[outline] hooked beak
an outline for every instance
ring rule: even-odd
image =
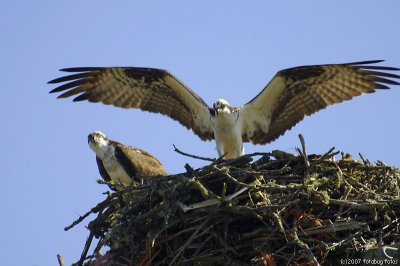
[[[89,134],[88,137],[88,143],[90,143],[94,142],[94,138],[92,134]]]
[[[218,112],[219,108],[215,106],[217,105],[214,103],[213,106],[213,110],[216,116],[218,116]]]

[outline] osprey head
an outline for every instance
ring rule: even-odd
[[[88,135],[88,143],[89,145],[92,149],[94,151],[97,153],[100,149],[108,145],[109,144],[109,140],[102,132],[98,131],[95,131]]]
[[[213,105],[213,110],[215,115],[218,116],[219,113],[231,113],[232,109],[230,105],[226,100],[222,99],[218,99]]]

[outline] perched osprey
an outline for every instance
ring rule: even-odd
[[[210,140],[215,139],[218,153],[228,159],[236,158],[244,153],[243,142],[251,142],[255,144],[265,144],[273,141],[290,129],[305,117],[331,105],[345,101],[365,93],[371,93],[378,89],[388,89],[386,84],[399,85],[400,76],[389,72],[400,70],[396,68],[372,65],[383,61],[377,60],[342,64],[337,64],[302,66],[279,71],[264,89],[254,98],[245,105],[238,107],[231,107],[227,101],[222,99],[218,100],[210,107],[196,94],[170,73],[160,69],[131,67],[99,67],[67,68],[60,71],[76,73],[55,79],[48,83],[68,82],[50,91],[52,93],[66,91],[57,98],[64,98],[79,94],[73,101],[80,101],[99,102],[124,108],[133,108],[156,113],[160,113],[180,122],[184,126],[191,130],[203,140]]]
[[[122,144],[112,140],[110,140],[101,132],[95,131],[88,135],[88,144],[96,154],[96,159],[101,176],[106,181],[112,181],[126,185],[131,184],[132,180],[139,182],[138,178],[142,177],[159,176],[164,176],[168,174],[160,162],[150,154],[143,150],[128,146]]]

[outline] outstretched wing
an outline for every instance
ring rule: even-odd
[[[201,98],[171,74],[165,70],[149,68],[123,67],[99,68],[70,68],[62,69],[61,71],[76,73],[52,80],[48,83],[65,83],[49,92],[52,93],[66,91],[57,98],[65,98],[76,95],[75,101],[101,102],[105,104],[125,108],[133,108],[156,113],[160,113],[180,122],[184,126],[192,130],[203,140],[212,140],[214,136],[211,126],[209,116],[209,107]]]
[[[388,89],[387,84],[392,85],[400,85],[396,80],[400,79],[400,76],[389,72],[400,70],[396,68],[370,65],[372,64],[382,62],[382,60],[369,61],[341,64],[319,65],[295,67],[278,72],[268,85],[253,99],[241,108],[241,117],[243,140],[252,142],[256,144],[263,144],[271,142],[283,134],[294,126],[306,116],[314,113],[331,105],[345,101],[365,93],[371,93],[378,89]]]

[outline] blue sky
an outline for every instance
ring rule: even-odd
[[[0,246],[1,265],[57,265],[56,254],[61,253],[68,265],[79,259],[88,232],[84,227],[88,221],[65,233],[62,229],[103,199],[106,187],[95,182],[99,176],[94,155],[87,145],[87,134],[99,129],[113,139],[147,150],[158,158],[170,173],[183,172],[185,162],[197,168],[206,163],[181,156],[173,151],[173,143],[183,151],[209,157],[216,157],[215,143],[204,142],[176,122],[164,117],[135,110],[125,110],[99,104],[73,103],[70,99],[57,101],[56,96],[48,93],[54,87],[45,83],[61,75],[60,68],[80,66],[134,66],[164,68],[169,70],[211,104],[218,98],[225,98],[233,105],[242,105],[259,93],[278,70],[295,66],[313,64],[338,63],[376,59],[386,59],[382,65],[400,67],[399,1],[247,1],[168,1],[153,3],[149,1],[51,1],[8,1],[2,4],[0,20],[1,47],[2,99],[0,110],[2,116],[0,161],[3,192],[0,197],[2,204],[0,227],[3,231]],[[245,145],[246,152],[264,152],[278,149],[293,152],[299,144],[298,133],[304,135],[310,153],[323,153],[333,146],[358,158],[359,152],[372,161],[381,160],[391,165],[400,166],[398,154],[400,147],[399,137],[400,87],[392,86],[391,90],[378,92],[327,109],[305,120],[272,144],[264,146]]]

